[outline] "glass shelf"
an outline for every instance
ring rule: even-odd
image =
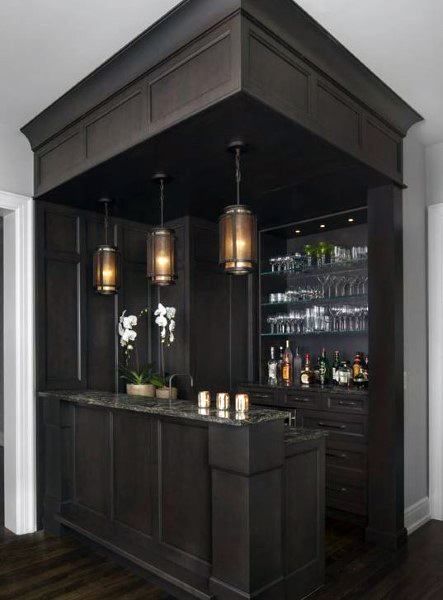
[[[331,273],[342,273],[367,270],[368,266],[368,261],[366,260],[356,260],[347,262],[337,263],[327,263],[321,266],[307,267],[299,270],[289,271],[290,270],[282,271],[262,271],[261,276],[281,276],[296,277],[315,276],[319,276]]]
[[[342,296],[327,298],[318,298],[306,300],[300,300],[285,302],[263,302],[261,307],[270,307],[297,306],[304,305],[302,306],[330,304],[339,303],[344,304],[349,303],[351,304],[359,302],[363,303],[368,301],[368,294],[358,294],[360,295],[346,296]]]
[[[323,336],[350,336],[367,335],[368,330],[360,330],[358,331],[333,331],[329,332],[325,331],[319,331],[308,333],[262,333],[260,337],[275,337],[273,338],[282,337],[290,338],[297,337]]]

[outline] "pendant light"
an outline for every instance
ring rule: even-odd
[[[104,204],[105,216],[104,224],[105,236],[105,243],[97,247],[93,256],[93,286],[95,291],[102,295],[116,295],[120,287],[120,276],[121,266],[120,253],[116,247],[108,244],[109,208],[110,200],[105,198],[99,201]]]
[[[173,230],[164,228],[164,194],[165,184],[170,178],[161,172],[153,177],[153,181],[159,183],[160,187],[160,197],[161,219],[160,227],[153,229],[148,236],[147,253],[147,273],[148,277],[154,285],[162,286],[166,286],[174,284],[176,279],[175,268],[175,234]]]
[[[257,224],[256,217],[247,206],[240,203],[241,170],[240,165],[241,152],[245,150],[245,144],[239,140],[229,145],[229,150],[235,153],[235,161],[237,204],[226,207],[219,221],[219,235],[220,239],[219,256],[219,262],[223,267],[225,272],[236,275],[244,275],[253,271],[257,260]]]

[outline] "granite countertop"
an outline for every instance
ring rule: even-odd
[[[84,406],[96,406],[111,409],[129,410],[134,412],[194,420],[209,423],[215,423],[239,427],[244,426],[249,426],[276,420],[282,420],[288,418],[288,413],[283,411],[253,407],[248,413],[238,414],[233,410],[223,412],[217,411],[214,407],[210,409],[199,409],[194,402],[179,400],[160,400],[152,398],[131,396],[124,394],[84,390],[86,391],[53,391],[39,392],[39,398],[61,400]]]
[[[291,444],[303,442],[316,440],[328,436],[328,432],[320,430],[295,427],[286,427],[285,432],[285,439],[284,437],[285,444]]]

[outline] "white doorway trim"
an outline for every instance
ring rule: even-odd
[[[4,449],[5,471],[5,527],[17,535],[36,531],[36,429],[35,406],[35,342],[34,319],[34,206],[31,198],[0,191],[0,211],[4,218]]]
[[[443,203],[428,207],[428,267],[429,355],[432,359],[433,368],[428,370],[429,386],[429,494],[431,518],[443,521],[443,370],[437,367],[443,362]]]

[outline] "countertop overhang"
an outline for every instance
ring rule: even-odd
[[[93,406],[117,410],[123,410],[174,418],[178,418],[238,427],[257,425],[266,422],[287,419],[288,412],[270,409],[252,408],[246,413],[236,413],[235,410],[219,411],[213,407],[209,409],[199,409],[197,405],[191,401],[177,400],[158,400],[153,398],[132,396],[125,394],[87,390],[81,391],[49,391],[39,392],[39,398],[60,400],[84,406]]]

